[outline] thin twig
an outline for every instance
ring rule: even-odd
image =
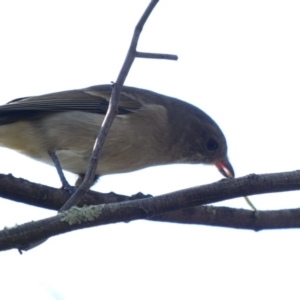
[[[136,57],[139,58],[157,59],[175,60],[178,60],[178,56],[176,55],[167,54],[157,53],[138,52],[137,52],[136,53]]]
[[[99,158],[101,154],[103,147],[105,139],[116,115],[121,92],[123,85],[135,58],[137,53],[136,49],[138,41],[140,35],[144,25],[154,8],[158,2],[158,0],[152,0],[145,11],[137,25],[135,29],[129,49],[126,57],[117,79],[112,89],[112,93],[108,109],[97,138],[95,144],[94,148],[89,164],[86,174],[82,183],[76,191],[65,204],[60,210],[61,211],[67,210],[73,206],[77,205],[80,200],[86,193],[92,185],[94,180]],[[170,59],[169,56],[167,56],[167,59]]]

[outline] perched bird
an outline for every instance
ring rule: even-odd
[[[146,90],[132,87],[123,87],[117,115],[109,132],[97,167],[96,176],[134,171],[152,166],[180,163],[197,164],[214,164],[225,177],[234,177],[234,171],[228,159],[226,139],[217,124],[208,115],[198,108],[180,100]],[[37,160],[51,165],[57,157],[62,169],[78,174],[81,178],[85,174],[96,137],[107,110],[112,89],[112,85],[100,85],[83,89],[59,92],[45,95],[21,98],[0,106],[0,146],[8,147]]]

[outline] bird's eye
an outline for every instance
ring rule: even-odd
[[[211,139],[209,139],[206,144],[206,146],[207,150],[212,151],[217,149],[218,148],[218,144],[215,140]]]

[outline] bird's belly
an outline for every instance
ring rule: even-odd
[[[119,153],[115,155],[106,155],[105,146],[103,152],[98,161],[98,165],[96,171],[96,175],[101,176],[111,174],[124,173],[134,171],[145,168],[151,166],[160,165],[161,163],[154,154],[152,157],[148,151],[148,155],[138,157],[132,154],[132,151],[124,151],[127,153]],[[56,152],[57,156],[63,169],[77,174],[85,174],[90,160],[90,155],[84,156],[80,153],[75,152],[68,150],[60,150]]]
[[[62,169],[78,174],[84,174],[86,172],[95,140],[96,134],[98,132],[102,119],[99,115],[76,112],[70,112],[66,113],[45,114],[39,124],[21,121],[5,125],[0,126],[0,145],[12,148],[34,159],[48,164],[53,166],[53,163],[48,153],[48,150],[55,152],[61,165]],[[116,118],[106,140],[104,146],[96,171],[96,175],[101,175],[129,172],[151,166],[169,163],[169,156],[162,144],[151,128],[140,126],[139,122],[132,115],[130,123],[127,116],[123,116]]]
[[[96,171],[96,175],[104,175],[121,173],[133,171],[141,169],[147,167],[149,164],[136,158],[130,159],[125,161],[120,159],[102,159],[100,157]],[[56,154],[63,169],[77,174],[85,174],[88,167],[88,164],[90,160],[90,156],[86,157],[87,156],[81,156],[77,153],[67,150],[58,150]],[[52,162],[47,159],[47,161],[44,160],[44,162],[52,164]],[[153,162],[152,165],[156,165]]]

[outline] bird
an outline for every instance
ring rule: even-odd
[[[225,136],[215,121],[203,111],[197,107],[184,101],[147,90],[134,87],[124,86],[121,93],[117,114],[105,141],[103,150],[97,166],[95,180],[104,175],[130,172],[153,166],[176,164],[204,164],[215,165],[222,175],[228,178],[234,177],[234,171],[227,155],[227,145]],[[79,175],[76,186],[81,183],[85,174],[97,135],[107,111],[112,88],[112,84],[106,84],[80,89],[59,92],[36,96],[15,99],[0,107],[0,146],[10,148],[34,159],[55,166],[59,174],[65,170]]]

